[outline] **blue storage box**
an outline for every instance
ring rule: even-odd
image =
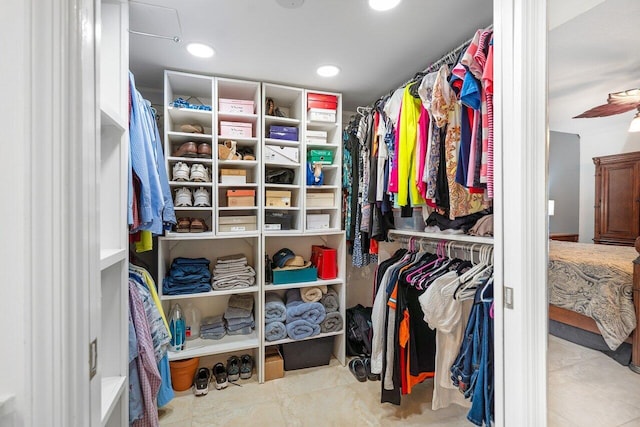
[[[270,130],[269,137],[275,139],[295,141],[298,141],[298,128],[289,126],[283,126],[271,125]]]
[[[312,267],[294,270],[273,270],[273,285],[315,281],[318,280],[317,273],[317,268],[312,266]]]

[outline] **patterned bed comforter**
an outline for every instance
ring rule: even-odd
[[[614,350],[629,336],[636,326],[636,320],[632,297],[633,261],[638,255],[633,247],[628,247],[565,242],[550,240],[548,272],[549,302],[554,305],[574,311],[594,319],[608,346]]]

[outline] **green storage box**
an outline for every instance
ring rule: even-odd
[[[316,163],[325,164],[329,165],[333,163],[333,152],[330,150],[309,150],[307,154],[307,161],[311,163]]]
[[[318,280],[316,267],[311,267],[307,268],[293,270],[273,270],[273,285],[315,281]]]

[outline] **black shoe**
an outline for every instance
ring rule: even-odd
[[[196,396],[205,395],[208,393],[208,388],[210,380],[210,372],[208,368],[204,367],[198,369],[194,382],[195,386],[194,389],[194,393]]]
[[[240,378],[240,359],[236,356],[231,356],[227,361],[227,366],[226,368],[228,377],[228,381],[235,382]]]
[[[220,390],[228,386],[228,379],[227,372],[224,365],[221,363],[216,363],[213,367],[212,371],[215,378],[215,385],[217,390]]]
[[[249,354],[241,355],[240,378],[245,379],[250,379],[252,375],[253,367],[253,358]]]
[[[380,375],[378,374],[373,374],[371,371],[371,359],[368,357],[361,359],[363,360],[366,371],[367,379],[371,381],[379,381],[380,379]]]
[[[365,382],[367,379],[367,374],[365,365],[363,359],[356,357],[349,362],[349,368],[351,372],[354,376],[359,382]]]

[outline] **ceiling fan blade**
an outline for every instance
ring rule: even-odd
[[[611,116],[633,110],[638,106],[638,102],[632,104],[616,104],[606,104],[598,106],[586,111],[579,115],[572,118],[590,118]]]
[[[636,105],[640,104],[640,89],[632,89],[628,90],[615,93],[610,93],[608,96],[607,102],[611,104],[626,105],[632,104]]]

